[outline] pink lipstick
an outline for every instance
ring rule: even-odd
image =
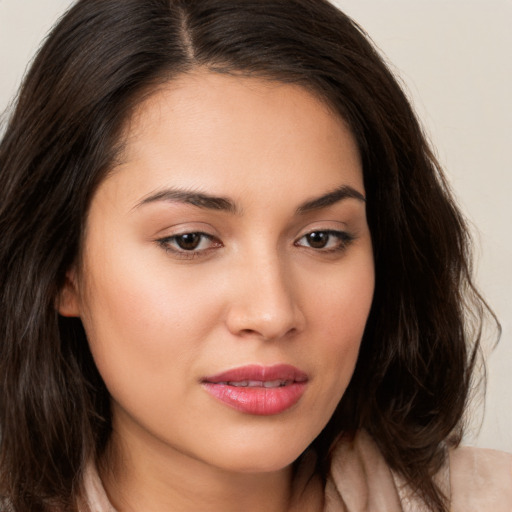
[[[308,379],[306,374],[293,366],[281,364],[280,365],[268,366],[251,365],[237,368],[204,378],[202,382],[204,389],[211,395],[222,402],[244,413],[256,415],[274,415],[285,411],[298,402],[305,390]]]

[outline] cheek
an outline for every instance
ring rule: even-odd
[[[215,304],[211,301],[199,300],[199,285],[186,287],[184,293],[180,283],[156,266],[141,269],[118,257],[115,265],[105,265],[101,272],[96,271],[87,284],[87,299],[82,318],[96,366],[115,402],[138,418],[153,418],[156,424],[167,425],[169,414],[185,400],[194,388],[195,362],[199,357],[211,323],[207,318],[215,318]],[[198,322],[199,316],[204,321]]]
[[[309,301],[311,308],[309,316],[312,331],[317,332],[320,342],[317,350],[311,349],[311,357],[315,359],[315,367],[323,368],[326,381],[334,406],[338,403],[352,375],[357,359],[362,338],[372,302],[374,287],[374,277],[373,262],[370,251],[365,256],[356,261],[354,265],[347,265],[341,272],[331,274],[329,280],[319,287],[317,292],[311,295]]]
[[[116,381],[130,380],[130,374],[150,379],[155,376],[175,373],[180,361],[186,364],[196,358],[212,324],[218,316],[216,301],[204,289],[201,279],[184,286],[179,272],[172,273],[164,266],[151,264],[140,266],[140,257],[125,258],[113,252],[98,259],[91,259],[89,266],[95,272],[84,272],[89,278],[85,288],[82,319],[97,367],[109,387]]]
[[[131,254],[128,250],[123,253],[132,257],[124,257],[114,252],[101,260],[92,261],[90,266],[95,271],[86,272],[90,279],[85,284],[86,293],[84,302],[85,317],[102,330],[110,330],[110,334],[127,336],[127,339],[139,340],[141,344],[158,343],[160,337],[155,337],[154,332],[160,332],[163,338],[171,337],[170,326],[175,330],[187,330],[197,326],[197,314],[203,308],[208,311],[213,305],[205,296],[201,279],[188,280],[179,272],[174,272],[159,262],[155,264],[154,259],[148,258],[146,254]]]
[[[356,253],[338,268],[324,275],[322,280],[314,288],[309,284],[310,292],[307,300],[310,308],[309,318],[314,324],[314,329],[324,331],[324,339],[331,341],[333,347],[343,345],[345,341],[350,344],[355,341],[359,342],[362,336],[373,298],[374,286],[374,271],[373,260],[370,249]],[[309,283],[315,282],[310,275]]]

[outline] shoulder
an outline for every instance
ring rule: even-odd
[[[342,438],[333,450],[330,470],[325,491],[326,511],[370,511],[377,510],[415,512],[427,511],[427,507],[410,487],[404,479],[390,469],[372,438],[365,431],[361,431],[351,438]],[[499,451],[467,447],[459,447],[449,451],[445,464],[435,477],[435,481],[444,494],[450,499],[450,512],[512,512],[512,455]]]
[[[468,447],[459,447],[449,452],[451,499],[453,510],[467,512],[487,510],[495,512],[512,512],[512,455],[507,453],[494,450]]]

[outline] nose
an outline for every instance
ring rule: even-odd
[[[273,340],[289,336],[302,330],[305,323],[305,318],[298,299],[298,291],[291,275],[291,271],[276,257],[264,260],[253,257],[250,261],[246,260],[240,264],[240,268],[231,274],[233,286],[236,291],[232,297],[226,321],[229,331],[238,336],[255,336],[267,340]]]

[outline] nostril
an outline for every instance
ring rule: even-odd
[[[238,333],[239,336],[246,337],[258,337],[267,340],[271,340],[280,339],[293,336],[294,334],[298,332],[298,328],[292,327],[288,329],[278,329],[260,328],[259,330],[255,329],[241,329]]]
[[[257,332],[251,329],[242,329],[240,332],[240,334],[250,336],[250,335],[254,335],[258,334]]]

